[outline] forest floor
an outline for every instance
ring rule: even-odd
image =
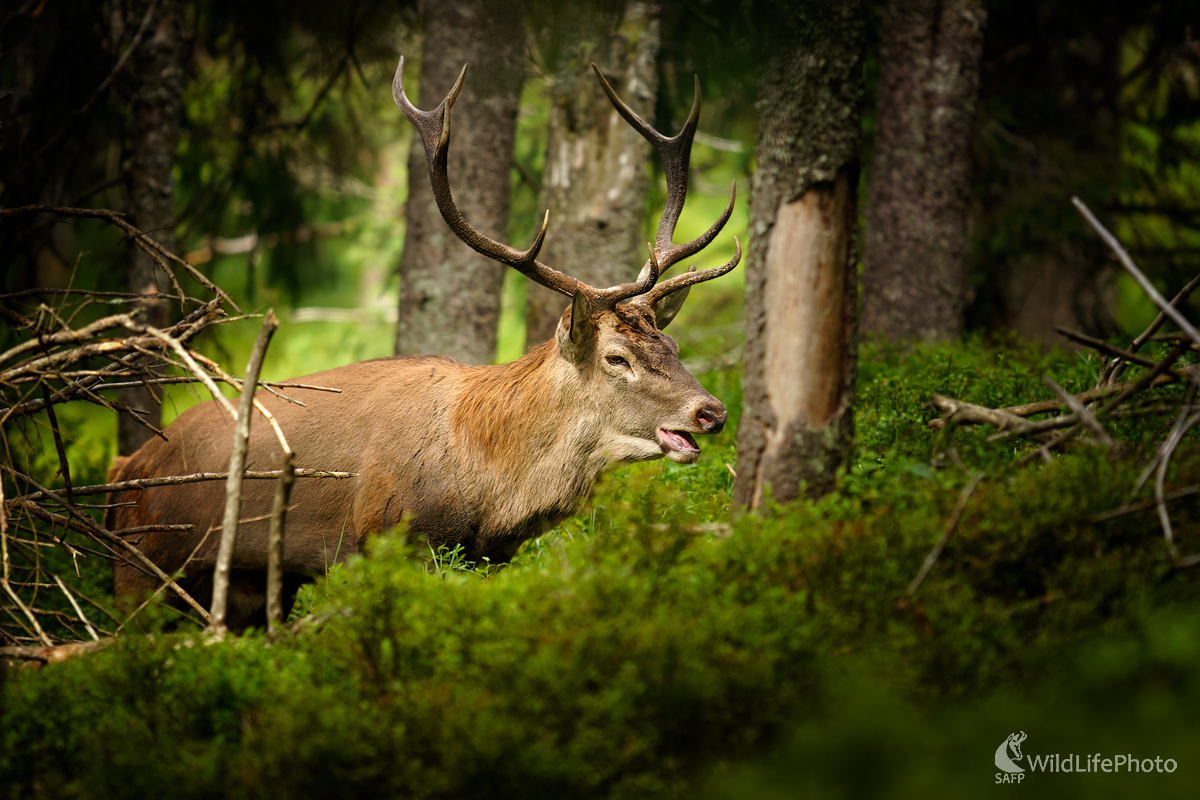
[[[99,651],[55,665],[0,670],[0,794],[13,797],[349,797],[908,797],[931,792],[975,795],[1012,781],[1039,795],[1194,797],[1200,740],[1200,573],[1171,560],[1143,473],[1175,420],[1172,412],[1103,420],[1120,447],[1113,451],[1085,435],[1043,460],[1027,438],[996,438],[987,426],[930,429],[935,393],[993,409],[1047,398],[1046,374],[1073,393],[1094,387],[1101,362],[1087,355],[972,343],[901,351],[868,345],[861,356],[854,454],[830,497],[745,513],[731,508],[734,428],[709,443],[698,466],[654,462],[610,470],[580,512],[498,570],[380,536],[369,557],[339,565],[303,595],[291,631],[274,639],[258,632],[215,642],[153,610],[142,621],[151,635],[126,635]],[[1200,551],[1197,493],[1167,505],[1180,552]],[[1168,493],[1200,484],[1200,453],[1186,436],[1163,479]],[[698,377],[737,417],[739,374],[724,368]],[[1022,773],[1002,772],[998,759],[1010,734],[1024,734]],[[1186,391],[1171,385],[1154,391],[1155,403],[1180,406]],[[1126,767],[1111,773],[1102,763],[1119,755]]]

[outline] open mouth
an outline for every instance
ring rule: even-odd
[[[686,463],[694,461],[699,457],[701,450],[692,435],[685,431],[660,429],[657,432],[657,439],[665,454],[673,460]]]

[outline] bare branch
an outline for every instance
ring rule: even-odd
[[[269,632],[277,632],[282,624],[282,568],[285,546],[285,529],[287,508],[294,480],[294,454],[290,451],[285,451],[281,474],[277,485],[267,542],[268,567],[267,574],[267,615]]]
[[[268,311],[251,353],[245,375],[245,385],[237,414],[231,454],[221,538],[214,572],[212,607],[209,630],[218,635],[224,635],[230,572],[242,498],[242,478],[248,446],[251,416],[254,412],[254,392],[268,345],[279,323],[273,312]]]
[[[134,489],[146,489],[159,486],[178,485],[197,482],[228,479],[229,472],[216,472],[214,473],[195,473],[190,475],[153,478],[143,478],[89,486],[75,487],[74,492],[76,496],[112,493]],[[344,479],[360,477],[359,473],[329,471],[316,469],[298,469],[294,471],[297,478],[323,478]],[[272,471],[245,471],[242,479],[261,480],[277,480],[281,474],[279,470]],[[10,508],[27,502],[38,502],[47,496],[39,491],[5,501]]]
[[[1152,339],[1166,319],[1165,313],[1160,311],[1151,324],[1131,343],[1129,350],[1135,352],[1147,341]],[[1125,361],[1115,361],[1108,364],[1106,368],[1101,374],[1101,381],[1110,384],[1121,375],[1125,367]],[[1175,308],[1188,297],[1200,284],[1200,275],[1196,275],[1171,301],[1170,305]]]
[[[1066,338],[1096,350],[1119,358],[1127,362],[1133,363],[1150,368],[1157,366],[1158,362],[1151,358],[1139,355],[1130,351],[1111,345],[1104,341],[1057,325],[1054,329]],[[1172,370],[1166,372],[1179,381],[1182,377]]]
[[[1197,344],[1200,345],[1200,332],[1173,306],[1167,302],[1153,285],[1136,266],[1120,243],[1098,220],[1078,197],[1072,197],[1072,202],[1080,212],[1117,256],[1124,267],[1134,278],[1145,292],[1168,317]]]
[[[1030,423],[1018,416],[1003,410],[991,409],[940,395],[935,393],[931,399],[932,405],[946,415],[940,421],[944,424],[946,420],[951,419],[962,422],[991,425],[1000,430],[1024,431]],[[934,427],[931,422],[929,427]]]
[[[177,595],[201,614],[207,622],[208,614],[191,596],[169,577],[135,546],[129,542],[115,535],[72,507],[66,506],[62,498],[33,479],[6,466],[0,464],[0,469],[27,483],[45,496],[54,498],[65,506],[69,514],[77,519],[89,533],[116,545],[126,551],[161,580],[169,581],[172,589]],[[52,514],[32,503],[27,503],[23,506],[35,515],[51,521]]]
[[[1095,415],[1081,402],[1065,390],[1047,374],[1043,380],[1046,385],[1068,405],[1081,422],[1091,430],[1098,440],[1111,451],[1119,449],[1117,443],[1099,422]]]

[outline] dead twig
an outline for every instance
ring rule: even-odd
[[[1147,341],[1155,339],[1155,335],[1167,318],[1165,313],[1161,311],[1143,333],[1134,339],[1129,348],[1130,352],[1135,352]],[[1124,371],[1126,364],[1125,360],[1117,359],[1108,364],[1101,372],[1100,382],[1111,385]],[[1200,275],[1196,275],[1171,301],[1169,306],[1176,307],[1188,297],[1200,284]]]
[[[1118,395],[1134,386],[1138,392],[1143,388],[1155,388],[1177,382],[1175,378],[1161,374],[1161,370],[1153,374],[1149,382],[1133,381],[1078,393],[1075,397],[1081,402],[1087,403],[1097,399]],[[1018,417],[1026,417],[1062,408],[1067,405],[1060,399],[1052,399],[996,409],[985,410]],[[964,417],[955,417],[955,421],[964,424],[993,424],[981,418],[969,414]],[[949,413],[945,416],[931,420],[926,424],[930,429],[939,430],[945,426]],[[940,410],[951,410],[964,402],[949,398],[944,398],[948,402],[945,409],[941,408],[935,399],[930,401]],[[1169,357],[1162,363],[1173,364],[1188,347],[1184,347],[1174,358]],[[940,394],[933,398],[942,398]],[[987,408],[981,406],[975,408]]]
[[[287,449],[284,454],[280,477],[277,485],[267,541],[268,559],[267,590],[267,608],[268,632],[276,633],[284,621],[282,617],[282,584],[283,572],[282,567],[285,545],[285,534],[286,514],[294,479],[294,453]]]
[[[245,384],[236,417],[228,479],[226,485],[226,498],[220,543],[214,572],[212,608],[209,630],[219,636],[227,632],[225,623],[230,572],[242,498],[242,482],[250,430],[250,420],[254,410],[254,392],[268,345],[279,323],[273,312],[268,311],[251,353],[245,375]]]
[[[1003,410],[991,409],[934,393],[930,402],[937,409],[943,412],[945,416],[940,420],[943,425],[950,419],[960,422],[991,425],[1000,430],[1020,431],[1028,427],[1029,423],[1020,417]]]
[[[32,478],[1,464],[0,469],[27,483],[45,496],[54,498],[64,505],[68,513],[84,526],[90,534],[116,545],[129,553],[143,566],[147,568],[160,580],[169,581],[173,591],[190,606],[199,612],[207,622],[208,612],[204,609],[184,590],[170,578],[134,545],[100,526],[88,516],[65,504],[61,497],[56,493],[43,486]],[[30,503],[29,510],[37,515],[39,511],[50,514]]]
[[[1118,451],[1118,444],[1104,428],[1090,409],[1075,397],[1067,392],[1055,381],[1048,375],[1043,378],[1044,383],[1069,406],[1080,421],[1091,430],[1096,439],[1111,451]]]
[[[229,472],[214,472],[156,478],[143,478],[74,488],[75,496],[115,493],[133,489],[146,489],[161,486],[179,485],[198,482],[228,479]],[[295,470],[295,477],[345,479],[360,477],[359,473],[342,472],[313,469],[299,468]],[[278,469],[271,471],[247,471],[243,473],[243,479],[259,480],[277,480],[281,473]],[[45,499],[46,495],[39,491],[24,495],[5,501],[9,507],[20,505],[27,502],[37,502]]]
[[[1123,266],[1159,308],[1173,322],[1195,343],[1200,345],[1200,333],[1176,308],[1166,301],[1158,291],[1134,263],[1118,240],[1103,226],[1084,203],[1077,197],[1072,197],[1072,202],[1084,217],[1116,255]]]
[[[1127,503],[1117,508],[1094,515],[1087,520],[1091,523],[1098,523],[1129,514],[1147,510],[1158,506],[1160,500],[1156,497],[1134,504]],[[1162,502],[1167,502],[1200,493],[1200,485],[1194,485],[1163,494]]]
[[[1159,363],[1155,360],[1115,346],[1096,338],[1057,325],[1055,329],[1058,333],[1071,340],[1096,350],[1119,358],[1127,362],[1151,368]],[[1182,380],[1181,376],[1173,370],[1168,370],[1167,373],[1177,380]]]

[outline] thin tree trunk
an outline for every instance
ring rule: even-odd
[[[656,64],[660,44],[659,19],[650,16],[645,6],[637,2],[628,6],[621,28],[596,43],[575,42],[551,79],[549,130],[540,206],[550,210],[551,230],[543,250],[543,261],[593,286],[610,286],[632,280],[646,259],[646,242],[641,238],[648,182],[646,166],[652,151],[648,142],[618,116],[589,66],[594,61],[626,103],[645,119],[652,120],[658,83]],[[526,305],[527,347],[537,346],[552,337],[569,299],[540,285],[529,284]]]
[[[440,0],[423,0],[421,7],[423,37],[418,106],[431,110],[447,95],[463,65],[470,64],[465,84],[453,107],[448,170],[455,202],[467,221],[489,237],[507,242],[511,184],[510,177],[519,101],[525,70],[521,5],[513,0],[467,0],[453,3]],[[434,203],[422,144],[416,136],[409,157],[409,197],[406,210],[407,228],[400,268],[400,294],[396,354],[442,354],[473,364],[492,363],[495,354],[500,295],[505,267],[472,251],[449,231]]]
[[[746,270],[746,344],[743,413],[738,432],[738,467],[733,501],[754,508],[769,494],[777,501],[793,500],[805,490],[811,497],[833,489],[837,467],[845,461],[853,433],[853,399],[856,373],[854,229],[859,157],[863,10],[857,1],[828,4],[777,5],[775,43],[760,73],[758,85],[759,130],[756,148],[758,164],[750,195],[750,239]]]
[[[146,35],[131,60],[135,83],[132,98],[131,147],[127,185],[130,222],[171,251],[175,248],[175,222],[173,169],[181,115],[183,76],[182,58],[183,20],[178,0],[160,0]],[[126,283],[130,292],[153,293],[161,290],[154,262],[138,248],[128,247],[126,265]],[[158,400],[144,387],[119,390],[119,400],[146,412],[144,419],[157,427],[161,423],[161,411]],[[144,427],[137,424],[126,415],[118,415],[118,450],[121,455],[133,454],[152,434]],[[163,300],[149,300],[142,305],[141,312],[149,324],[162,328],[169,324],[169,304]],[[146,12],[147,3],[138,2],[128,9],[126,27],[136,27]]]
[[[882,34],[878,109],[879,119],[867,202],[863,288],[863,330],[902,340],[954,340],[962,333],[967,281],[967,208],[970,172],[969,140],[976,106],[986,9],[984,0],[889,0]]]

